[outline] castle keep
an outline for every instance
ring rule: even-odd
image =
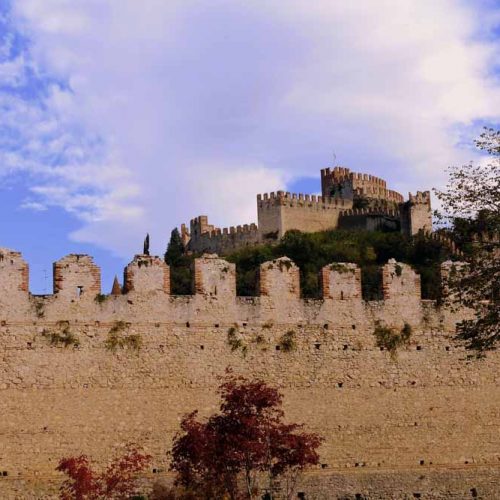
[[[402,195],[387,188],[386,181],[375,176],[351,172],[348,168],[336,167],[321,170],[321,195],[298,194],[280,191],[257,196],[258,226],[254,223],[221,229],[209,224],[207,216],[199,216],[190,221],[190,229],[182,225],[181,232],[184,243],[189,250],[196,252],[213,252],[222,255],[249,245],[277,242],[289,230],[299,230],[305,232],[313,232],[336,229],[398,230],[411,236],[421,231],[428,232],[432,230],[430,191],[418,192],[414,195],[410,194],[406,202]]]
[[[235,265],[208,253],[195,260],[192,296],[171,296],[169,267],[158,257],[138,254],[126,268],[122,294],[101,295],[100,271],[90,256],[70,254],[54,264],[54,294],[41,296],[29,294],[27,264],[18,252],[0,248],[0,498],[52,498],[62,478],[54,470],[61,456],[89,454],[100,466],[122,452],[126,443],[137,443],[153,456],[153,464],[143,479],[170,481],[167,452],[183,415],[197,408],[203,417],[216,411],[219,378],[229,366],[235,374],[263,380],[283,390],[286,417],[325,437],[320,453],[322,465],[306,472],[297,489],[306,499],[423,498],[497,498],[500,479],[500,355],[494,351],[482,360],[473,359],[454,341],[455,323],[469,313],[420,298],[420,277],[407,265],[390,260],[382,269],[384,300],[369,302],[362,300],[360,271],[355,264],[327,264],[321,271],[322,299],[301,299],[299,269],[287,257],[261,264],[258,297],[237,297]],[[392,354],[378,344],[374,332],[378,324],[396,331],[412,331],[408,343]],[[281,349],[284,334],[294,339],[294,350]],[[443,276],[454,272],[455,263],[443,263]],[[237,349],[228,342],[230,331],[239,340]]]

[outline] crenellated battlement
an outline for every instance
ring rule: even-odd
[[[343,167],[321,169],[321,178],[322,192],[323,196],[334,196],[338,197],[378,199],[385,200],[394,203],[401,203],[405,200],[401,194],[393,190],[388,189],[386,181],[373,175],[351,172],[350,169]]]
[[[95,301],[96,296],[107,297],[127,302],[127,297],[143,295],[146,300],[151,294],[166,297],[170,295],[170,269],[160,257],[147,255],[135,255],[132,261],[124,268],[124,282],[122,294],[101,295],[101,271],[89,255],[71,254],[54,263],[54,295],[34,296],[38,303],[45,301],[48,305],[57,302],[87,306]],[[205,254],[201,257],[194,259],[194,273],[193,296],[200,294],[231,300],[236,299],[236,272],[234,264],[220,258],[215,254]],[[299,269],[287,256],[264,263],[260,266],[259,296],[283,299],[297,300],[301,298]],[[351,263],[333,263],[324,267],[320,273],[323,300],[361,300],[361,275],[358,267]],[[409,296],[421,299],[419,278],[411,268],[405,264],[390,261],[381,269],[383,278],[384,298],[388,300],[399,298],[406,300]],[[28,288],[24,286],[26,278],[25,271],[26,267],[20,253],[3,249],[4,261],[0,260],[0,264],[5,261],[5,256],[12,256],[14,264],[24,263],[13,268],[0,266],[0,283],[5,285],[0,291],[0,303],[4,304],[0,312],[6,318],[9,314],[8,298],[12,296],[10,284],[23,284],[17,288],[25,300],[32,300]],[[179,301],[184,303],[187,296],[180,296]],[[290,307],[286,301],[283,306]],[[396,266],[400,270],[395,274]],[[398,274],[403,268],[404,274]],[[399,286],[404,280],[405,286]]]
[[[409,201],[410,203],[421,204],[425,204],[430,205],[431,202],[430,191],[417,191],[415,195],[411,193],[409,193]]]
[[[258,208],[266,208],[278,206],[284,206],[309,208],[313,208],[321,210],[326,210],[331,208],[348,207],[353,205],[350,201],[339,198],[327,197],[319,195],[298,193],[293,193],[281,191],[268,193],[260,194],[257,195],[257,202]]]

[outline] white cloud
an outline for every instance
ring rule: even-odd
[[[362,0],[346,2],[291,0],[285,4],[280,1],[235,2],[100,0],[18,0],[13,25],[32,41],[23,54],[9,58],[3,71],[9,81],[17,81],[19,60],[46,83],[46,91],[32,100],[6,93],[0,97],[1,125],[14,132],[0,139],[0,172],[26,171],[33,196],[24,206],[60,206],[82,218],[82,227],[72,235],[76,239],[101,245],[121,255],[131,254],[132,244],[149,231],[157,245],[165,242],[172,227],[203,212],[218,226],[256,221],[255,194],[280,188],[295,177],[318,175],[335,150],[338,160],[354,169],[380,174],[403,191],[426,188],[443,182],[445,166],[466,161],[475,154],[459,145],[472,140],[480,121],[499,122],[500,86],[490,69],[499,61],[498,43],[487,32],[500,22],[500,9],[494,10],[485,3],[444,0]],[[11,39],[3,52],[12,53]]]

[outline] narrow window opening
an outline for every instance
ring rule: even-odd
[[[298,492],[297,497],[300,500],[305,500],[306,498],[305,492]]]
[[[342,290],[340,293],[340,299],[343,300],[344,300],[344,293]]]
[[[214,289],[214,295],[217,296],[217,286],[215,286]]]
[[[204,350],[204,345],[200,345],[200,350]]]
[[[77,297],[80,298],[83,293],[84,287],[82,286],[77,286]]]
[[[471,488],[470,492],[472,497],[474,498],[478,497],[478,493],[476,488]]]
[[[188,322],[186,322],[186,327],[189,328],[190,327],[190,323]]]
[[[356,325],[354,323],[352,326],[353,331],[354,330],[356,329]]]

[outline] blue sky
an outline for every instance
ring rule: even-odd
[[[0,0],[0,144],[1,246],[19,249],[30,263],[32,292],[50,291],[52,262],[70,252],[91,253],[103,270],[103,289],[108,292],[112,279],[141,247],[145,233],[150,232],[153,252],[163,253],[172,227],[203,213],[219,227],[256,221],[255,194],[280,189],[304,192],[317,192],[319,169],[333,164],[333,151],[338,164],[384,177],[402,193],[444,185],[446,166],[480,159],[470,144],[483,126],[500,123],[500,2],[491,0],[355,0],[347,2],[292,0],[214,1],[179,0]]]

